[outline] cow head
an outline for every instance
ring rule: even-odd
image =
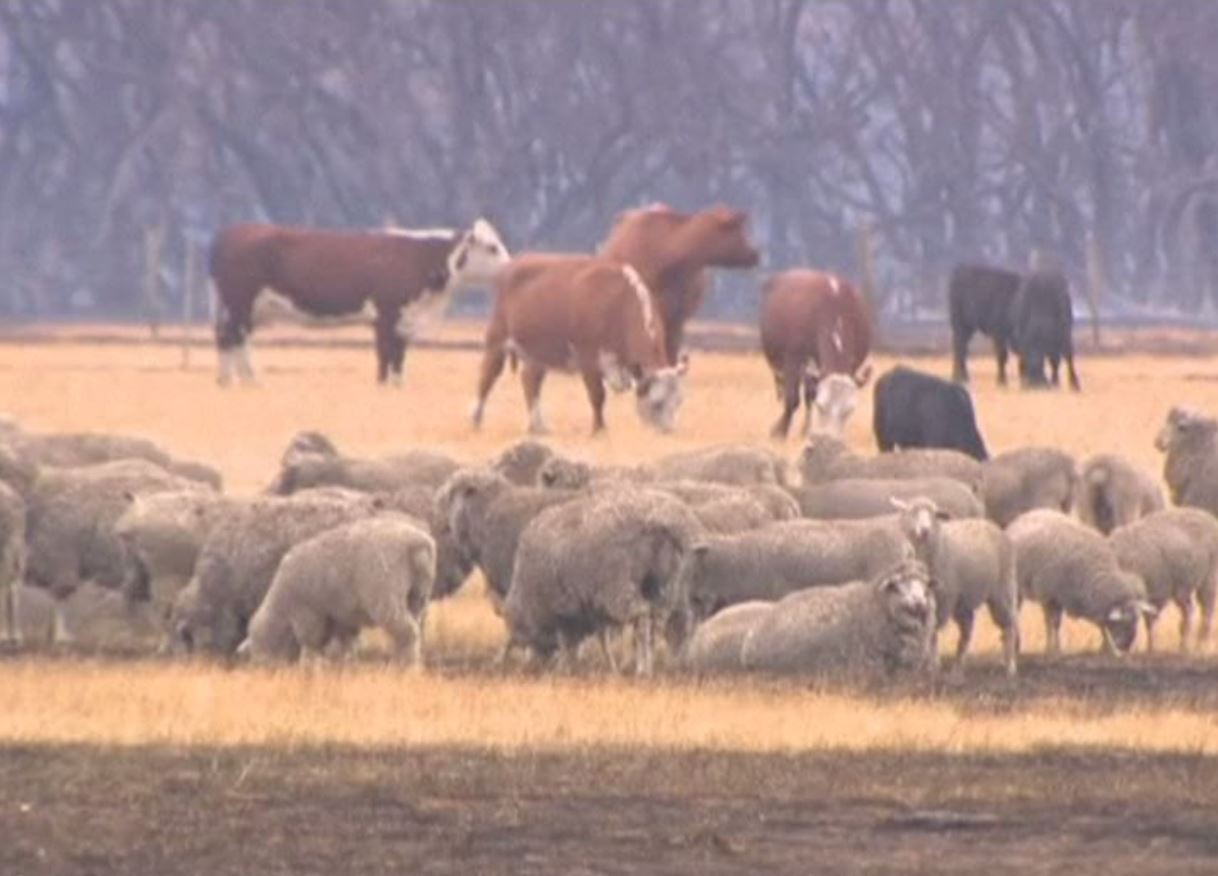
[[[683,378],[688,369],[688,357],[683,357],[677,365],[658,369],[639,378],[636,382],[636,405],[640,419],[648,425],[666,433],[673,431],[677,414],[683,401]]]
[[[860,383],[853,377],[843,374],[831,374],[821,379],[813,377],[815,389],[811,397],[813,417],[811,421],[812,431],[839,437],[843,434],[846,422],[857,408],[860,392]]]
[[[449,255],[447,262],[447,284],[456,287],[480,285],[490,283],[498,272],[510,259],[510,254],[497,231],[487,219],[479,218],[470,228],[460,234]]]
[[[689,230],[692,248],[703,265],[730,268],[753,268],[760,262],[759,252],[748,239],[746,227],[747,216],[745,212],[719,205],[694,215]]]

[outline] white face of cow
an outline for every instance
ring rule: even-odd
[[[644,423],[662,432],[667,433],[673,430],[678,412],[683,401],[683,379],[688,366],[685,360],[677,365],[659,369],[639,381],[636,388],[636,403],[639,416]]]
[[[857,407],[860,393],[859,387],[854,378],[843,374],[831,374],[819,380],[813,406],[814,412],[812,423],[812,431],[840,438],[844,431],[845,424]]]
[[[510,261],[510,255],[497,231],[487,220],[480,218],[461,235],[448,258],[448,289],[491,283],[499,270]]]

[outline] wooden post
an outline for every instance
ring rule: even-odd
[[[878,338],[877,297],[874,254],[874,226],[869,221],[861,226],[857,237],[858,249],[857,256],[860,278],[860,292],[870,313],[875,332]]]
[[[144,238],[145,272],[143,296],[144,317],[149,325],[151,336],[157,338],[159,331],[159,325],[162,309],[160,282],[160,271],[161,253],[166,227],[162,224],[146,227]]]
[[[197,281],[196,248],[194,243],[188,236],[184,243],[184,251],[181,286],[182,290],[182,340],[180,370],[189,370],[190,364],[190,350],[194,303]]]
[[[1107,282],[1104,270],[1104,262],[1102,249],[1098,240],[1094,234],[1088,234],[1086,242],[1087,290],[1087,300],[1091,316],[1093,341],[1097,348],[1100,344],[1100,323],[1099,306],[1104,296]]]

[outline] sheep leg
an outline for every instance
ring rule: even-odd
[[[610,672],[616,675],[620,671],[615,657],[612,651],[609,639],[609,633],[607,629],[602,629],[598,634],[598,638],[603,655]]]
[[[1208,586],[1203,587],[1198,591],[1197,598],[1200,609],[1200,621],[1197,636],[1197,644],[1198,650],[1202,649],[1208,641],[1211,630],[1215,606],[1214,582],[1208,582]]]
[[[382,628],[390,637],[393,643],[395,656],[399,659],[404,658],[409,665],[421,668],[423,659],[422,650],[422,636],[420,626],[413,616],[406,614],[383,624]]]
[[[76,640],[69,627],[66,615],[66,600],[54,599],[53,604],[52,637],[52,644],[72,644]]]
[[[635,620],[635,675],[640,676],[651,676],[653,669],[653,620],[650,613],[644,613]]]
[[[1180,625],[1180,639],[1179,648],[1182,653],[1189,651],[1189,641],[1192,623],[1193,607],[1191,594],[1186,594],[1176,601],[1181,616]],[[1150,614],[1144,615],[1148,630],[1153,619]]]
[[[955,657],[957,669],[961,666],[964,656],[967,652],[970,645],[974,627],[974,611],[967,609],[961,609],[956,613],[955,620],[959,633]]]
[[[10,580],[4,587],[3,599],[5,616],[4,621],[4,640],[9,643],[19,644],[21,639],[19,627],[17,620],[17,589],[18,585]]]
[[[1060,635],[1060,629],[1063,613],[1062,608],[1054,603],[1045,603],[1042,607],[1046,632],[1046,655],[1055,656],[1061,654]]]
[[[991,619],[1001,632],[1004,663],[1008,676],[1014,677],[1017,673],[1017,661],[1020,644],[1018,598],[1015,606],[1011,606],[998,599],[988,601],[987,605]]]

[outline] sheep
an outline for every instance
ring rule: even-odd
[[[360,494],[305,495],[297,497],[257,497],[239,506],[212,528],[201,548],[190,583],[176,596],[171,612],[170,625],[173,649],[203,650],[222,655],[231,655],[245,637],[247,624],[267,592],[282,557],[296,544],[334,527],[384,512],[383,500]]]
[[[1176,508],[1157,511],[1114,529],[1108,537],[1120,567],[1139,576],[1146,587],[1148,602],[1156,609],[1155,613],[1145,612],[1144,617],[1148,651],[1154,651],[1154,625],[1158,612],[1169,601],[1175,602],[1180,612],[1180,651],[1188,650],[1194,595],[1200,608],[1201,616],[1196,645],[1202,647],[1209,638],[1215,605],[1215,592],[1218,587],[1218,521],[1206,511],[1192,508]]]
[[[141,437],[104,433],[59,433],[37,434],[18,430],[5,436],[5,441],[21,450],[28,460],[38,465],[60,468],[78,468],[125,460],[145,460],[181,477],[204,484],[216,490],[222,489],[222,480],[218,471],[202,463],[177,459],[150,440]]]
[[[112,590],[122,590],[128,571],[125,549],[113,526],[127,509],[131,495],[178,490],[210,492],[205,485],[170,474],[156,464],[140,459],[129,459],[92,466],[64,469],[43,468],[27,499],[27,548],[25,578],[27,584],[48,589],[57,600],[65,599],[88,579]],[[59,638],[71,638],[66,626],[61,624]]]
[[[1218,515],[1218,420],[1193,410],[1173,406],[1169,412],[1165,422],[1155,439],[1155,447],[1164,454],[1164,479],[1168,486],[1171,503],[1181,506],[1197,507]]]
[[[533,518],[550,506],[567,502],[577,494],[570,491],[516,486],[495,471],[463,468],[447,480],[436,496],[435,503],[439,513],[447,517],[453,537],[464,556],[482,570],[492,603],[497,609],[509,591],[513,566],[521,533]]]
[[[689,577],[689,600],[694,619],[705,618],[727,606],[751,600],[775,600],[801,588],[868,579],[913,553],[894,513],[886,517],[862,521],[788,521],[730,535],[708,535]]]
[[[26,546],[26,503],[16,490],[0,481],[0,597],[4,614],[4,641],[20,643],[22,636],[17,616],[15,588],[21,586],[25,566]]]
[[[503,475],[512,483],[522,486],[531,486],[538,484],[538,472],[547,461],[555,457],[554,451],[547,445],[534,439],[526,438],[511,445],[495,457],[489,465],[491,469]]]
[[[681,652],[680,663],[684,668],[700,672],[717,672],[742,670],[741,652],[744,641],[750,631],[775,606],[774,601],[756,600],[730,606],[715,614],[697,627]]]
[[[399,511],[424,522],[435,544],[436,553],[434,582],[431,596],[433,600],[447,597],[457,592],[469,577],[475,565],[458,543],[450,524],[448,514],[437,506],[436,497],[438,491],[427,487],[416,486],[403,489],[378,497],[387,510]]]
[[[554,455],[539,468],[537,475],[537,484],[543,487],[556,489],[577,490],[618,483],[648,483],[656,480],[657,472],[648,465],[630,466],[594,466],[588,463]]]
[[[1140,619],[1154,608],[1147,602],[1145,586],[1139,577],[1122,569],[1108,541],[1097,532],[1059,511],[1040,509],[1023,514],[1010,524],[1006,531],[1015,549],[1017,578],[1021,596],[1041,604],[1046,628],[1046,654],[1060,654],[1060,627],[1063,613],[1094,623],[1101,631],[1104,651],[1114,654],[1128,652],[1134,643]]]
[[[521,534],[510,588],[502,609],[509,636],[500,661],[515,647],[529,648],[537,659],[548,660],[560,649],[571,655],[585,637],[604,634],[630,624],[633,628],[635,673],[648,676],[653,670],[653,634],[674,615],[686,614],[686,580],[694,558],[702,549],[703,528],[688,507],[672,496],[652,490],[591,494],[547,509],[538,515]]]
[[[980,519],[951,520],[930,500],[923,497],[906,502],[893,500],[900,511],[901,524],[918,560],[926,566],[936,585],[936,603],[937,609],[934,660],[938,661],[937,633],[951,618],[955,621],[959,634],[956,652],[956,669],[960,666],[970,644],[976,610],[984,603],[1002,636],[1004,665],[1008,676],[1016,675],[1019,644],[1019,610],[1020,604],[1013,546],[1003,530],[991,521]]]
[[[988,519],[1004,527],[1022,513],[1039,508],[1046,508],[1069,512],[1072,506],[1076,486],[1076,469],[1074,459],[1064,452],[1048,447],[1026,447],[998,454],[984,464],[982,474],[982,495]]]
[[[1076,481],[1075,509],[1081,521],[1107,535],[1119,527],[1164,508],[1164,500],[1161,488],[1151,476],[1124,458],[1114,454],[1098,454],[1090,457],[1081,464]]]
[[[664,456],[654,462],[653,467],[660,479],[672,480],[687,479],[710,481],[739,486],[754,484],[774,484],[783,485],[787,482],[786,461],[772,450],[742,444],[716,446]]]
[[[740,651],[740,663],[745,670],[777,673],[870,675],[900,671],[924,672],[931,668],[933,634],[935,627],[935,587],[923,564],[913,560],[907,560],[871,578],[833,587],[802,590],[785,597],[759,616],[743,638]]]
[[[894,479],[937,477],[949,477],[960,481],[977,492],[980,488],[983,473],[980,462],[958,451],[941,449],[912,449],[886,453],[866,457],[853,452],[839,439],[824,434],[812,436],[805,444],[800,454],[799,465],[803,485],[807,485],[845,478]]]
[[[803,516],[814,519],[860,519],[891,514],[893,498],[907,500],[920,496],[932,499],[938,507],[954,519],[982,517],[984,510],[980,500],[967,486],[955,479],[943,477],[923,478],[892,479],[846,478],[791,488],[791,494],[796,498]]]
[[[39,466],[30,454],[18,446],[9,442],[6,436],[0,435],[0,481],[9,486],[24,498],[28,495],[39,474]]]
[[[339,456],[339,450],[335,444],[330,438],[319,431],[313,430],[304,430],[294,434],[281,455],[280,466],[289,466],[301,457],[314,455],[334,457]]]
[[[245,500],[195,490],[129,495],[129,504],[114,524],[114,532],[123,545],[127,568],[122,590],[129,603],[149,603],[154,615],[167,625],[170,609],[176,594],[190,582],[201,546],[214,526]]]
[[[283,462],[279,472],[266,491],[269,495],[290,495],[301,490],[322,486],[339,486],[363,492],[376,493],[391,492],[409,486],[426,486],[437,488],[460,467],[456,461],[443,454],[426,450],[416,450],[408,453],[376,459],[366,459],[327,454],[296,453]]]
[[[392,640],[395,654],[417,667],[422,664],[423,629],[435,575],[435,543],[412,517],[390,513],[332,528],[298,544],[285,554],[263,601],[250,620],[248,634],[237,653],[255,660],[294,659],[303,654],[320,653],[334,638],[347,647],[365,626],[380,627]]]

